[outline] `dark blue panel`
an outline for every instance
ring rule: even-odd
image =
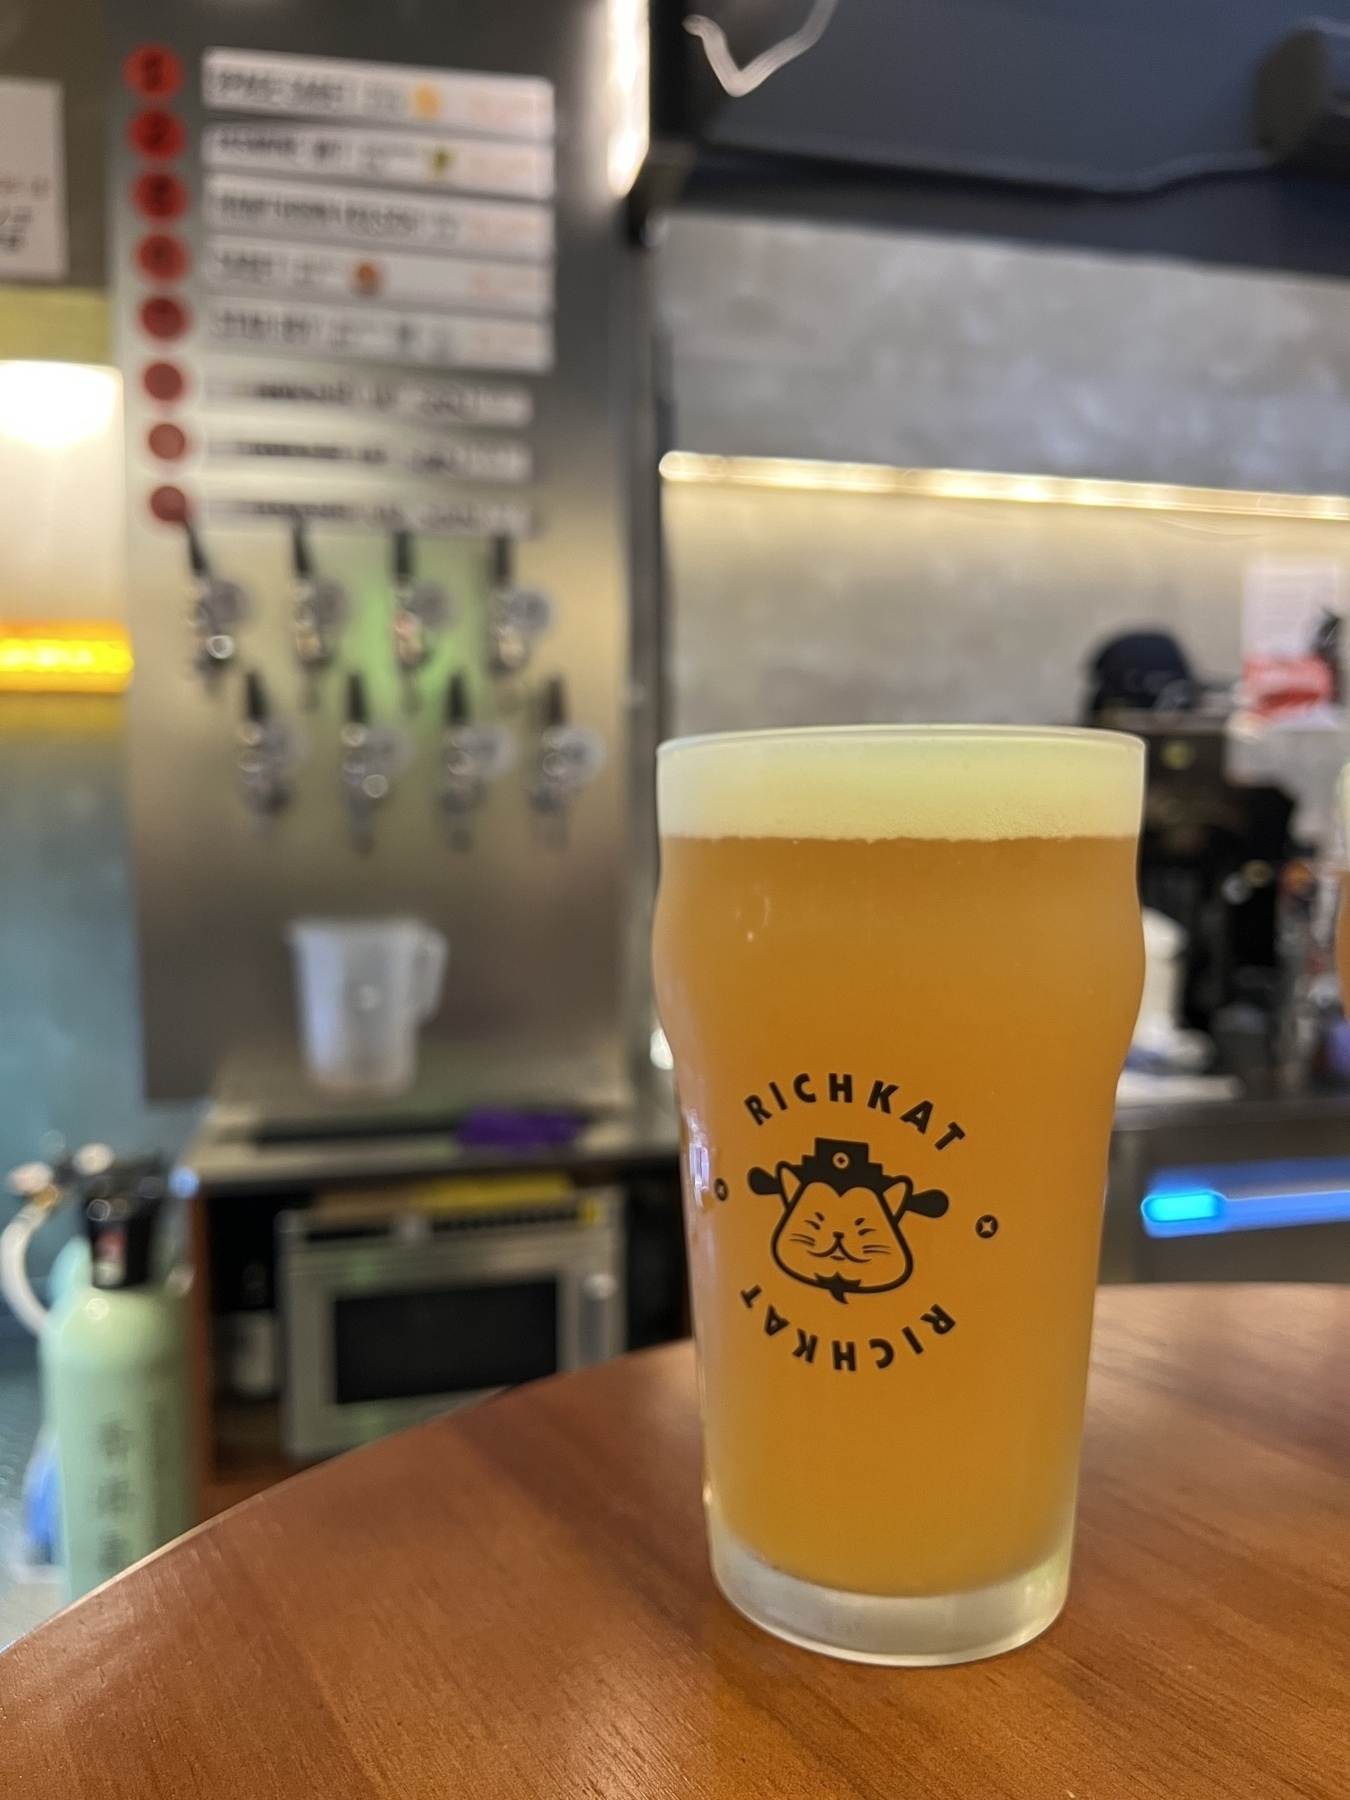
[[[1148,177],[1179,159],[1240,154],[1253,149],[1252,92],[1256,65],[1271,46],[1306,17],[1307,8],[1285,0],[990,0],[842,0],[821,42],[750,95],[729,103],[710,133],[712,143],[749,150],[1057,184],[1112,185]],[[1325,0],[1318,13],[1350,23],[1350,0]]]

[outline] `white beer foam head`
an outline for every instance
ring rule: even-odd
[[[657,788],[660,828],[663,836],[875,840],[904,838],[997,840],[1014,838],[1135,837],[1140,829],[1145,749],[1140,739],[1108,731],[956,725],[831,727],[714,735],[672,740],[658,750]]]

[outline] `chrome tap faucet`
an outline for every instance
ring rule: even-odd
[[[468,849],[472,842],[471,820],[486,800],[491,785],[509,772],[518,759],[518,743],[510,728],[496,723],[472,723],[468,683],[462,671],[452,675],[447,687],[444,734],[441,747],[440,804],[445,814],[451,844],[458,849]]]
[[[305,705],[310,708],[318,703],[320,677],[336,658],[340,634],[349,617],[350,609],[346,591],[340,583],[317,572],[303,517],[297,516],[292,524],[292,565],[293,569],[292,638],[294,653],[302,672]]]
[[[366,681],[360,672],[350,672],[347,679],[346,718],[340,734],[342,748],[341,775],[353,844],[364,852],[374,847],[373,824],[375,810],[389,797],[396,776],[406,767],[411,752],[407,735],[398,728],[370,724]]]
[[[546,841],[560,847],[566,840],[569,815],[579,792],[597,777],[605,761],[605,745],[599,734],[588,727],[569,725],[566,687],[562,676],[551,676],[544,689],[540,709],[540,728],[528,790],[530,803],[540,821]]]
[[[223,671],[235,659],[237,633],[252,612],[249,598],[243,587],[214,575],[200,537],[191,522],[184,523],[192,581],[190,621],[196,642],[194,665],[209,687],[214,687]]]
[[[517,587],[514,574],[514,543],[509,537],[499,537],[492,540],[489,573],[489,597],[487,621],[487,659],[491,674],[500,678],[519,675],[530,662],[537,639],[549,629],[554,621],[555,609],[552,599],[541,591]]]
[[[272,717],[262,676],[257,670],[249,670],[245,675],[244,716],[237,733],[239,748],[237,764],[241,796],[247,809],[260,816],[274,815],[284,809],[293,797],[293,771],[303,759],[305,746],[300,736],[286,720]]]
[[[438,583],[416,580],[414,533],[401,528],[393,534],[394,613],[393,620],[394,648],[402,682],[404,709],[410,712],[418,709],[421,699],[417,676],[435,651],[434,634],[449,622],[452,609],[446,590]]]

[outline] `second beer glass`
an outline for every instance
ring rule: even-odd
[[[704,1419],[708,1529],[715,1577],[730,1600],[769,1631],[841,1656],[892,1663],[954,1662],[1010,1648],[1043,1631],[1062,1607],[1067,1586],[1096,1267],[1115,1084],[1139,1005],[1143,951],[1134,872],[1144,764],[1139,741],[1105,732],[893,727],[772,732],[676,741],[661,749],[658,782],[663,867],[654,946],[658,1003],[674,1059],[685,1141],[684,1181]]]

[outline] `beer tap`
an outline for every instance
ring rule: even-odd
[[[292,637],[294,653],[302,671],[305,706],[312,707],[318,703],[320,678],[336,657],[339,636],[350,614],[346,592],[340,583],[317,573],[303,518],[297,514],[292,524],[292,564],[293,568]]]
[[[393,535],[394,616],[393,621],[394,648],[402,683],[404,709],[409,712],[417,710],[421,699],[417,677],[434,651],[434,633],[448,623],[451,613],[450,601],[445,589],[437,583],[416,580],[414,533],[400,528]]]
[[[213,688],[236,653],[236,634],[248,617],[251,609],[247,592],[237,584],[223,579],[213,573],[202,542],[192,523],[185,519],[184,524],[193,587],[190,620],[197,646],[194,665],[209,688]]]
[[[517,587],[514,575],[514,542],[506,536],[492,540],[489,575],[488,642],[488,665],[492,674],[500,678],[515,676],[522,672],[530,661],[536,640],[552,626],[555,612],[553,600],[541,591]]]
[[[448,682],[441,756],[440,804],[446,816],[450,842],[457,849],[468,849],[472,842],[471,819],[486,799],[489,788],[515,765],[519,752],[514,734],[506,727],[490,723],[472,723],[468,685],[463,672],[455,672]]]
[[[293,774],[305,754],[304,741],[287,721],[272,717],[262,677],[257,670],[248,670],[245,679],[244,716],[237,733],[239,752],[237,762],[240,792],[246,807],[260,817],[275,814],[288,805],[293,796]]]
[[[365,679],[359,672],[351,672],[347,677],[346,720],[339,734],[342,746],[341,774],[351,834],[355,847],[366,852],[373,847],[373,820],[375,809],[389,796],[394,779],[406,765],[411,751],[406,734],[398,728],[371,725]]]
[[[540,731],[528,790],[530,803],[540,821],[546,841],[559,846],[566,842],[568,816],[577,796],[599,773],[605,761],[605,745],[599,734],[588,728],[569,724],[566,687],[562,676],[551,677],[543,690]]]

